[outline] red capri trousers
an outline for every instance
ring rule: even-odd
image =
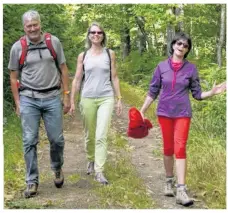
[[[186,147],[188,136],[190,124],[191,119],[189,117],[173,118],[166,117],[162,116],[158,116],[158,120],[160,125],[161,130],[163,139],[163,145],[164,155],[168,156],[172,156],[174,153],[176,157],[176,159],[186,159]]]

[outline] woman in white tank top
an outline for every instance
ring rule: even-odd
[[[71,100],[71,105],[70,114],[75,113],[75,95],[81,91],[80,110],[83,118],[85,137],[86,156],[88,161],[87,170],[88,175],[95,172],[95,180],[103,184],[108,184],[108,180],[103,173],[107,155],[107,144],[108,146],[107,136],[113,111],[115,99],[114,93],[117,99],[116,113],[119,117],[122,111],[121,95],[120,92],[119,81],[116,70],[115,59],[115,55],[114,51],[105,48],[107,39],[106,35],[102,27],[97,23],[95,22],[91,24],[88,30],[86,40],[86,45],[87,51],[80,53],[77,60],[76,74],[72,83]]]

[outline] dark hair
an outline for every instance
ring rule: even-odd
[[[191,39],[189,35],[183,32],[180,32],[176,33],[173,39],[170,44],[169,52],[172,56],[174,51],[173,49],[173,45],[179,40],[185,40],[187,41],[189,46],[188,48],[188,52],[186,52],[186,55],[185,53],[184,58],[186,58],[190,51],[192,47],[192,43]]]

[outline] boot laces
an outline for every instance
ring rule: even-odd
[[[56,174],[56,178],[60,178],[60,176],[61,172],[59,171],[54,174]]]
[[[103,172],[102,174],[101,172],[97,174],[97,180],[101,182],[108,182],[106,178],[104,177]]]
[[[173,186],[173,181],[172,180],[168,180],[166,183],[166,186],[168,190],[172,190]]]
[[[88,167],[88,169],[93,169],[94,167],[94,162],[89,162]]]
[[[189,197],[188,197],[186,188],[184,188],[184,189],[179,192],[181,192],[181,196],[188,200],[189,200]]]

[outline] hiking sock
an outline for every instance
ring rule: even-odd
[[[174,176],[166,176],[166,179],[167,181],[174,178]]]

